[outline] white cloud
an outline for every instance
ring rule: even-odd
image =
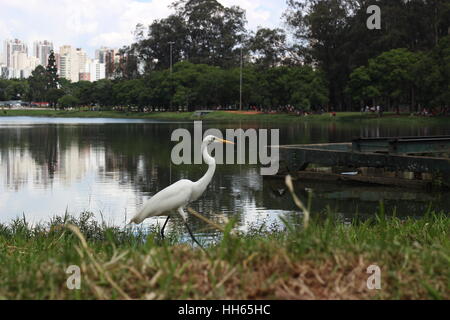
[[[127,33],[117,32],[106,32],[95,36],[88,41],[88,46],[96,48],[101,46],[116,47],[121,47],[121,46],[130,42],[131,32]]]
[[[172,10],[167,6],[173,1],[163,0],[154,0],[146,2],[134,0],[0,0],[0,41],[9,38],[18,38],[31,44],[35,40],[47,39],[53,41],[56,47],[67,44],[86,49],[91,56],[97,47],[104,46],[121,47],[133,41],[133,31],[137,23],[150,24],[153,20],[163,18],[170,14]],[[268,0],[218,0],[226,6],[238,5],[247,11],[248,28],[254,29],[258,26],[267,26],[274,27],[279,26],[279,21],[281,14],[285,7],[285,0],[272,1]]]
[[[248,22],[248,28],[255,31],[258,26],[271,27],[271,28],[278,27],[280,23],[281,16],[286,7],[286,0],[219,0],[222,4],[228,6],[235,5],[240,7],[246,10],[246,14]]]

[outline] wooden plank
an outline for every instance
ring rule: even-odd
[[[294,177],[302,181],[307,180],[321,181],[328,182],[348,182],[368,184],[383,185],[390,186],[411,188],[422,189],[428,189],[432,187],[432,182],[425,180],[414,180],[398,178],[388,177],[381,177],[358,175],[344,175],[340,174],[319,172],[307,171],[299,171],[294,173]],[[275,178],[284,178],[284,174],[283,176],[272,176]]]
[[[391,141],[389,143],[389,153],[409,154],[414,153],[441,153],[445,152],[450,151],[450,138],[436,138],[434,139],[412,139],[404,140],[400,139]]]
[[[382,168],[405,171],[430,173],[435,172],[450,173],[450,159],[434,157],[393,155],[373,153],[361,153],[336,150],[328,150],[314,149],[313,147],[292,149],[286,148],[280,148],[280,157],[295,167],[295,162],[302,163],[313,163],[328,166],[368,167],[375,167]]]
[[[285,162],[288,171],[294,172],[306,168],[308,164],[315,164],[334,167],[337,166],[358,168],[363,167],[383,168],[394,171],[406,171],[420,173],[429,173],[442,176],[442,183],[450,186],[450,159],[446,158],[415,156],[375,153],[365,153],[346,151],[342,151],[344,144],[339,144],[340,150],[333,150],[331,144],[327,144],[327,149],[323,149],[323,145],[291,146],[279,146],[280,150],[280,159]]]
[[[417,136],[415,137],[393,137],[371,138],[357,138],[352,141],[352,150],[355,152],[383,152],[404,154],[425,153],[437,153],[450,151],[450,136]]]

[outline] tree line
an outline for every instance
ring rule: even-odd
[[[156,20],[147,26],[137,24],[134,43],[120,49],[120,62],[115,67],[115,78],[101,80],[93,83],[81,81],[73,84],[59,78],[59,88],[48,88],[44,85],[46,69],[39,66],[27,81],[0,80],[0,101],[20,95],[34,101],[45,98],[53,104],[62,107],[82,105],[134,108],[141,110],[177,110],[181,107],[189,110],[219,107],[238,107],[239,101],[240,67],[242,62],[242,103],[244,108],[257,107],[268,111],[289,106],[298,110],[357,110],[366,105],[381,104],[385,110],[396,110],[406,106],[411,112],[425,107],[448,107],[450,99],[450,2],[442,0],[287,0],[288,8],[282,18],[286,29],[259,27],[256,31],[247,31],[245,11],[237,6],[225,7],[215,0],[177,0],[172,3],[174,13],[165,18]],[[371,4],[381,7],[381,29],[369,30],[366,24],[369,15],[366,10]]]
[[[57,103],[61,108],[83,106],[98,106],[104,108],[136,109],[140,111],[169,110],[186,110],[193,111],[199,107],[206,108],[238,108],[240,101],[240,68],[225,69],[204,64],[195,64],[185,61],[175,63],[172,73],[168,70],[154,71],[139,78],[126,80],[120,79],[111,80],[103,79],[95,82],[83,81],[72,83],[64,79],[60,79],[60,88],[47,91],[46,101]],[[295,105],[302,106],[303,110],[320,109],[326,104],[328,94],[323,75],[309,66],[287,67],[283,66],[262,70],[251,65],[243,68],[242,104],[246,106],[260,107],[264,106],[265,110],[277,110],[280,106]],[[0,100],[11,100],[19,94],[26,101],[37,101],[35,97],[40,97],[42,93],[42,86],[36,86],[36,80],[29,81],[39,73],[35,72],[35,75],[26,80],[0,80],[0,94]]]

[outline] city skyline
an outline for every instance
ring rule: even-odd
[[[15,79],[22,78],[28,78],[36,67],[40,65],[46,68],[50,52],[54,51],[59,76],[73,82],[77,82],[81,80],[91,81],[95,81],[112,76],[106,72],[106,65],[110,63],[114,64],[118,62],[116,57],[117,49],[105,47],[96,49],[94,57],[89,56],[83,48],[78,48],[68,44],[62,46],[58,48],[54,47],[53,42],[49,39],[37,41],[33,41],[32,45],[16,38],[14,39],[6,39],[0,41],[3,45],[0,54],[0,78]]]

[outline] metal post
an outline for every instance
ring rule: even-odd
[[[173,93],[173,82],[172,71],[173,73],[172,66],[172,51],[173,51],[172,47],[174,43],[175,42],[171,42],[173,41],[169,42],[170,48],[170,71],[171,89],[170,106],[170,111],[172,111],[172,107]]]
[[[170,48],[170,73],[172,73],[172,52],[173,48],[172,47],[174,43],[175,42],[169,42]]]
[[[243,67],[243,58],[242,51],[242,47],[241,45],[240,52],[240,93],[239,110],[243,111],[242,110],[242,85],[243,79],[242,75]]]

